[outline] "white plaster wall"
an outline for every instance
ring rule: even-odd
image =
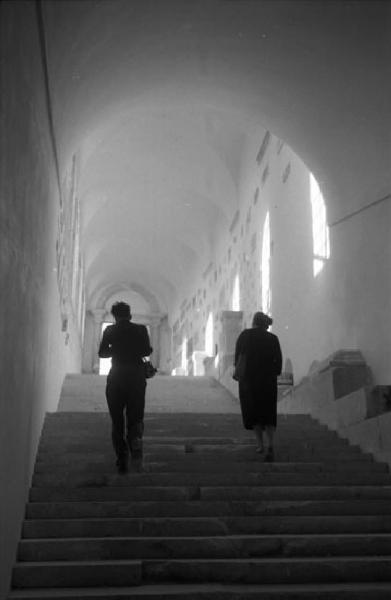
[[[270,210],[272,255],[271,266],[273,331],[280,337],[284,358],[292,361],[295,380],[299,380],[306,375],[313,361],[319,360],[341,348],[361,349],[373,372],[376,384],[388,384],[391,361],[391,295],[389,269],[391,258],[391,238],[389,230],[391,203],[387,201],[371,207],[330,228],[331,256],[320,273],[313,277],[313,264],[312,211],[310,199],[309,172],[302,160],[287,146],[273,136],[261,164],[257,165],[255,159],[265,131],[260,127],[254,136],[248,140],[243,155],[241,175],[238,191],[237,209],[240,213],[237,225],[231,232],[222,224],[217,228],[213,251],[203,268],[211,264],[206,276],[201,272],[195,277],[193,289],[183,293],[182,307],[178,307],[172,316],[179,324],[179,330],[188,337],[197,336],[197,349],[204,349],[205,326],[209,311],[213,310],[215,325],[215,342],[218,342],[220,331],[219,312],[230,308],[235,273],[239,273],[244,326],[250,326],[252,314],[261,308],[261,292],[260,269],[263,225],[267,211]],[[220,290],[224,284],[226,289],[224,303],[220,303]],[[283,174],[289,164],[290,170],[288,178],[283,182]],[[262,183],[262,173],[268,167],[268,177]],[[258,201],[254,202],[254,194],[259,187]],[[194,308],[192,298],[196,297],[196,304]]]
[[[0,339],[2,350],[0,365],[1,394],[0,409],[0,598],[4,598],[8,589],[10,574],[15,555],[36,449],[45,412],[56,410],[63,377],[66,372],[79,370],[80,346],[76,332],[71,329],[67,346],[61,328],[55,250],[59,200],[52,151],[49,134],[42,68],[35,16],[35,3],[16,3],[3,4],[1,10],[1,89],[2,108],[0,126],[1,152],[0,205]]]

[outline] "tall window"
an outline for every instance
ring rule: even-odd
[[[324,199],[317,182],[311,172],[310,175],[310,195],[312,210],[313,247],[313,273],[314,277],[320,273],[324,266],[325,262],[330,256],[330,252],[329,229],[327,225],[326,208]]]
[[[235,278],[234,283],[232,297],[232,310],[235,311],[240,311],[240,285],[239,274],[237,274]]]
[[[214,326],[213,321],[213,316],[212,312],[210,312],[208,318],[206,326],[205,335],[205,351],[208,356],[213,356],[214,354],[214,347],[213,330]]]
[[[269,315],[271,311],[271,293],[270,270],[270,262],[271,258],[270,245],[270,216],[268,211],[266,216],[263,231],[261,265],[262,298],[262,311]]]
[[[181,366],[185,375],[187,375],[187,341],[188,343],[187,337],[184,337],[182,342],[181,361]]]

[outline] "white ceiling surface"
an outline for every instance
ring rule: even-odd
[[[369,194],[382,194],[389,157],[380,151],[390,83],[384,78],[387,30],[386,3],[259,0],[58,0],[43,2],[55,127],[62,169],[66,169],[74,152],[81,153],[79,194],[82,202],[83,237],[89,306],[98,306],[116,289],[143,289],[162,312],[170,311],[202,264],[207,267],[218,226],[228,226],[237,207],[242,155],[256,127],[263,125],[288,142],[314,171],[329,196],[331,217],[342,217],[361,193],[363,203]],[[352,171],[360,173],[365,184],[352,185]],[[365,137],[366,154],[363,158],[362,141]]]

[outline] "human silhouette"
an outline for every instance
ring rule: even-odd
[[[235,364],[236,370],[241,369],[240,373],[235,376],[239,381],[239,396],[244,428],[254,430],[257,442],[257,452],[262,454],[265,450],[263,439],[263,431],[266,431],[267,444],[265,460],[270,462],[274,460],[274,449],[273,444],[275,431],[277,423],[277,376],[281,373],[282,365],[282,355],[279,341],[277,336],[267,331],[273,320],[267,315],[262,312],[256,312],[253,318],[252,328],[243,330],[237,339],[235,351]]]
[[[144,325],[135,324],[131,323],[131,315],[130,306],[124,302],[117,302],[112,307],[111,312],[115,320],[115,324],[108,326],[103,333],[98,353],[101,358],[111,357],[112,366],[107,377],[106,396],[112,423],[112,440],[117,459],[117,468],[120,473],[128,472],[129,452],[130,452],[132,463],[136,470],[142,470],[144,418],[146,382],[143,358],[149,356],[152,351],[147,329]]]

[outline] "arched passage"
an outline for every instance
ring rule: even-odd
[[[71,198],[79,197],[81,208],[80,252],[85,256],[84,298],[89,311],[106,287],[121,292],[125,285],[140,285],[164,302],[166,313],[185,315],[194,299],[202,329],[206,324],[204,288],[217,285],[216,307],[223,305],[230,292],[212,263],[220,253],[239,261],[230,242],[225,249],[224,235],[240,236],[239,198],[248,203],[262,204],[261,182],[242,177],[243,165],[255,167],[265,129],[292,148],[318,180],[326,202],[332,255],[316,280],[305,257],[312,256],[312,239],[299,243],[311,228],[310,213],[296,221],[295,234],[285,238],[281,234],[296,213],[295,203],[278,203],[281,218],[271,220],[273,274],[284,271],[272,284],[274,321],[284,333],[285,351],[296,371],[305,372],[310,354],[314,361],[341,347],[361,347],[378,383],[389,383],[390,329],[390,138],[390,3],[377,1],[304,2],[147,1],[77,2],[1,2],[0,6],[1,84],[2,110],[1,135],[1,248],[2,308],[0,334],[3,347],[12,349],[0,365],[4,399],[0,457],[14,457],[0,468],[5,535],[1,541],[2,556],[15,549],[23,502],[15,499],[25,495],[45,411],[55,409],[64,373],[80,370],[82,341],[76,298],[69,293],[72,280],[71,234],[60,212]],[[134,207],[140,228],[128,228],[133,242],[124,241],[122,217]],[[242,253],[241,284],[250,279],[252,236]],[[1,561],[1,585],[9,579],[10,560]],[[174,315],[172,325],[179,339],[186,333]],[[312,292],[297,285],[310,276]],[[312,325],[327,324],[327,331],[316,334]],[[147,262],[141,245],[154,249]],[[253,294],[260,294],[259,281],[254,279]],[[292,169],[287,182],[293,182],[298,172]],[[105,238],[104,214],[111,233]],[[156,230],[149,225],[156,214]]]
[[[162,300],[173,325],[183,303],[188,304],[192,280],[214,260],[222,231],[230,225],[246,194],[243,173],[266,130],[293,148],[314,175],[327,202],[327,215],[336,257],[326,276],[328,290],[335,289],[343,302],[335,303],[326,291],[317,303],[326,307],[327,338],[317,350],[321,354],[341,345],[364,345],[375,356],[374,322],[362,319],[358,330],[349,314],[367,314],[367,304],[359,299],[350,281],[361,279],[362,270],[381,249],[374,236],[372,245],[362,248],[354,271],[343,264],[358,253],[350,247],[349,217],[386,197],[389,190],[389,142],[383,127],[387,110],[387,92],[380,94],[375,90],[384,89],[385,46],[374,46],[372,39],[385,39],[388,8],[382,3],[238,3],[210,2],[201,16],[196,3],[167,2],[164,11],[153,5],[120,1],[95,5],[44,2],[43,9],[60,163],[63,170],[75,154],[79,165],[79,186],[83,209],[83,250],[86,260],[86,302],[101,285],[127,280],[143,285]],[[372,229],[385,220],[375,211],[364,211]],[[372,274],[371,288],[380,286],[386,295],[386,276]],[[364,236],[368,224],[358,218],[355,222]],[[376,363],[379,375],[386,369],[379,353]],[[336,333],[331,333],[330,323],[336,323]],[[311,364],[307,354],[302,366]],[[327,39],[328,54],[323,53]]]

